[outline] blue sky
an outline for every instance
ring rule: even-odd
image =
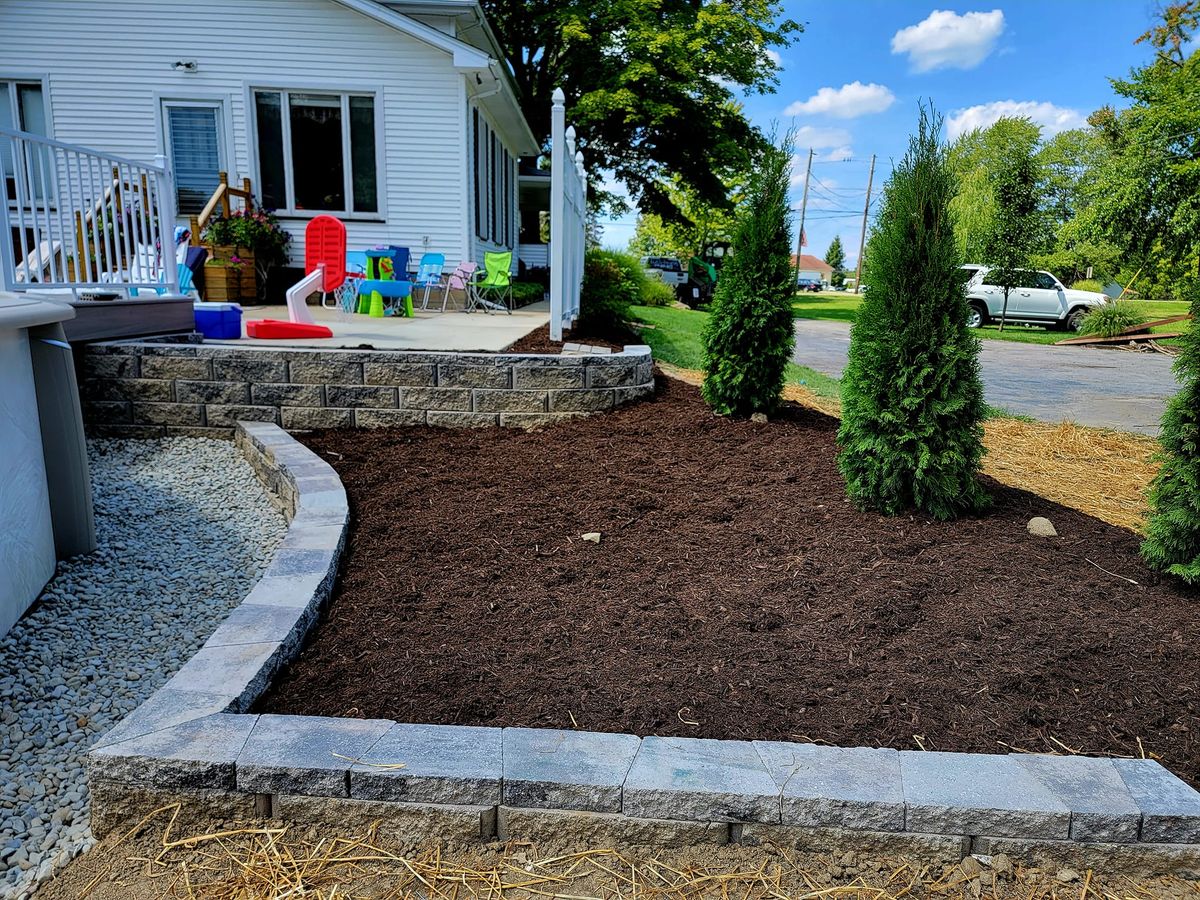
[[[805,32],[779,54],[783,69],[777,93],[743,98],[752,121],[768,129],[772,122],[797,129],[797,157],[793,171],[795,208],[799,208],[808,147],[816,149],[805,230],[808,241],[805,251],[822,257],[835,233],[841,235],[851,263],[857,254],[870,157],[877,154],[873,199],[903,151],[916,121],[919,101],[931,101],[946,118],[948,135],[991,123],[1001,114],[1025,114],[1044,125],[1043,134],[1082,125],[1090,112],[1107,103],[1118,103],[1107,79],[1122,76],[1151,55],[1147,47],[1132,42],[1156,20],[1152,0],[1010,0],[1000,3],[934,4],[909,0],[797,0],[785,3],[786,15],[805,24]],[[605,222],[604,245],[624,248],[633,232],[635,215]]]

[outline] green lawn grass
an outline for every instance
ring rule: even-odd
[[[633,306],[634,319],[649,327],[639,329],[643,342],[650,346],[656,360],[684,368],[703,370],[703,357],[701,337],[708,316],[708,312],[670,307]],[[822,397],[841,400],[841,380],[807,367],[789,363],[785,373],[785,382],[801,385]],[[1001,408],[988,406],[985,413],[987,418],[1009,417],[1032,421],[1029,417],[1015,414]]]
[[[649,326],[640,330],[643,341],[651,347],[655,359],[684,368],[699,370],[703,369],[703,358],[701,335],[708,318],[707,312],[666,307],[634,306],[633,311],[636,319]],[[785,376],[787,383],[802,384],[820,397],[840,398],[840,380],[803,366],[789,363]]]
[[[831,292],[811,293],[797,293],[793,306],[796,318],[833,320],[851,322],[855,320],[861,295],[843,292]],[[1037,326],[1010,324],[1001,332],[997,324],[993,323],[980,328],[977,332],[980,338],[1038,344],[1052,344],[1072,336],[1064,331]],[[1149,320],[1158,319],[1188,313],[1188,303],[1171,301],[1135,302]],[[1191,322],[1180,322],[1154,328],[1153,333],[1186,331]]]

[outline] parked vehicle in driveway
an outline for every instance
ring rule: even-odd
[[[822,290],[822,284],[819,280],[806,278],[799,278],[797,281],[797,291],[818,292]]]
[[[648,277],[656,278],[673,287],[687,282],[687,274],[679,260],[674,258],[657,256],[647,256],[641,258],[641,264]]]
[[[1068,289],[1051,272],[1026,270],[1016,285],[1009,292],[1006,320],[1010,322],[1065,328],[1072,331],[1078,331],[1084,318],[1090,310],[1105,303],[1108,299],[1103,293]],[[1004,306],[1004,290],[990,278],[992,267],[976,264],[969,264],[962,267],[970,312],[967,326],[977,328],[991,321],[1000,319]]]

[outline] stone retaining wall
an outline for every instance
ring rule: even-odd
[[[542,729],[420,725],[387,721],[247,713],[281,666],[296,655],[330,590],[345,539],[349,511],[340,479],[326,463],[271,424],[239,423],[237,442],[290,518],[289,533],[262,580],[201,649],[171,680],[95,746],[88,758],[94,829],[98,836],[175,798],[219,818],[264,817],[353,828],[381,821],[386,831],[411,840],[568,840],[659,844],[770,843],[823,852],[830,849],[912,854],[941,865],[973,853],[1141,874],[1169,872],[1200,878],[1200,795],[1153,760],[903,751],[778,742],[649,737]]]
[[[93,433],[130,437],[177,435],[231,437],[237,421],[271,422],[290,430],[329,427],[372,427],[422,424],[465,427],[495,425],[526,427],[549,424],[567,417],[603,411],[653,392],[652,357],[648,346],[629,346],[621,353],[566,356],[514,354],[331,350],[143,342],[92,343],[83,350],[81,389],[84,421]]]

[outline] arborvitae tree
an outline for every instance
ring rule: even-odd
[[[843,377],[838,463],[850,497],[857,506],[891,515],[915,508],[943,521],[982,508],[989,501],[976,477],[983,452],[981,422],[985,410],[978,363],[979,341],[967,327],[967,307],[949,208],[956,187],[940,139],[942,119],[922,108],[918,131],[886,186],[865,259],[865,292],[851,336],[848,365]]]
[[[839,288],[843,286],[845,277],[845,257],[843,245],[840,236],[835,236],[831,242],[823,261],[832,267],[831,280],[831,285]]]
[[[1142,545],[1142,555],[1151,567],[1176,575],[1189,584],[1200,582],[1200,329],[1187,330],[1180,340],[1180,352],[1175,364],[1176,375],[1183,386],[1169,402],[1161,422],[1159,459],[1161,466],[1151,485],[1149,498],[1151,507],[1146,538]],[[1200,317],[1200,290],[1192,301],[1190,311],[1194,318]]]
[[[794,288],[790,258],[789,206],[788,199],[792,142],[789,134],[779,147],[773,144],[766,150],[752,176],[747,198],[736,222],[730,257],[721,270],[708,322],[702,335],[706,378],[701,391],[706,401],[717,413],[739,416],[771,412],[777,407],[794,345],[792,303]]]

